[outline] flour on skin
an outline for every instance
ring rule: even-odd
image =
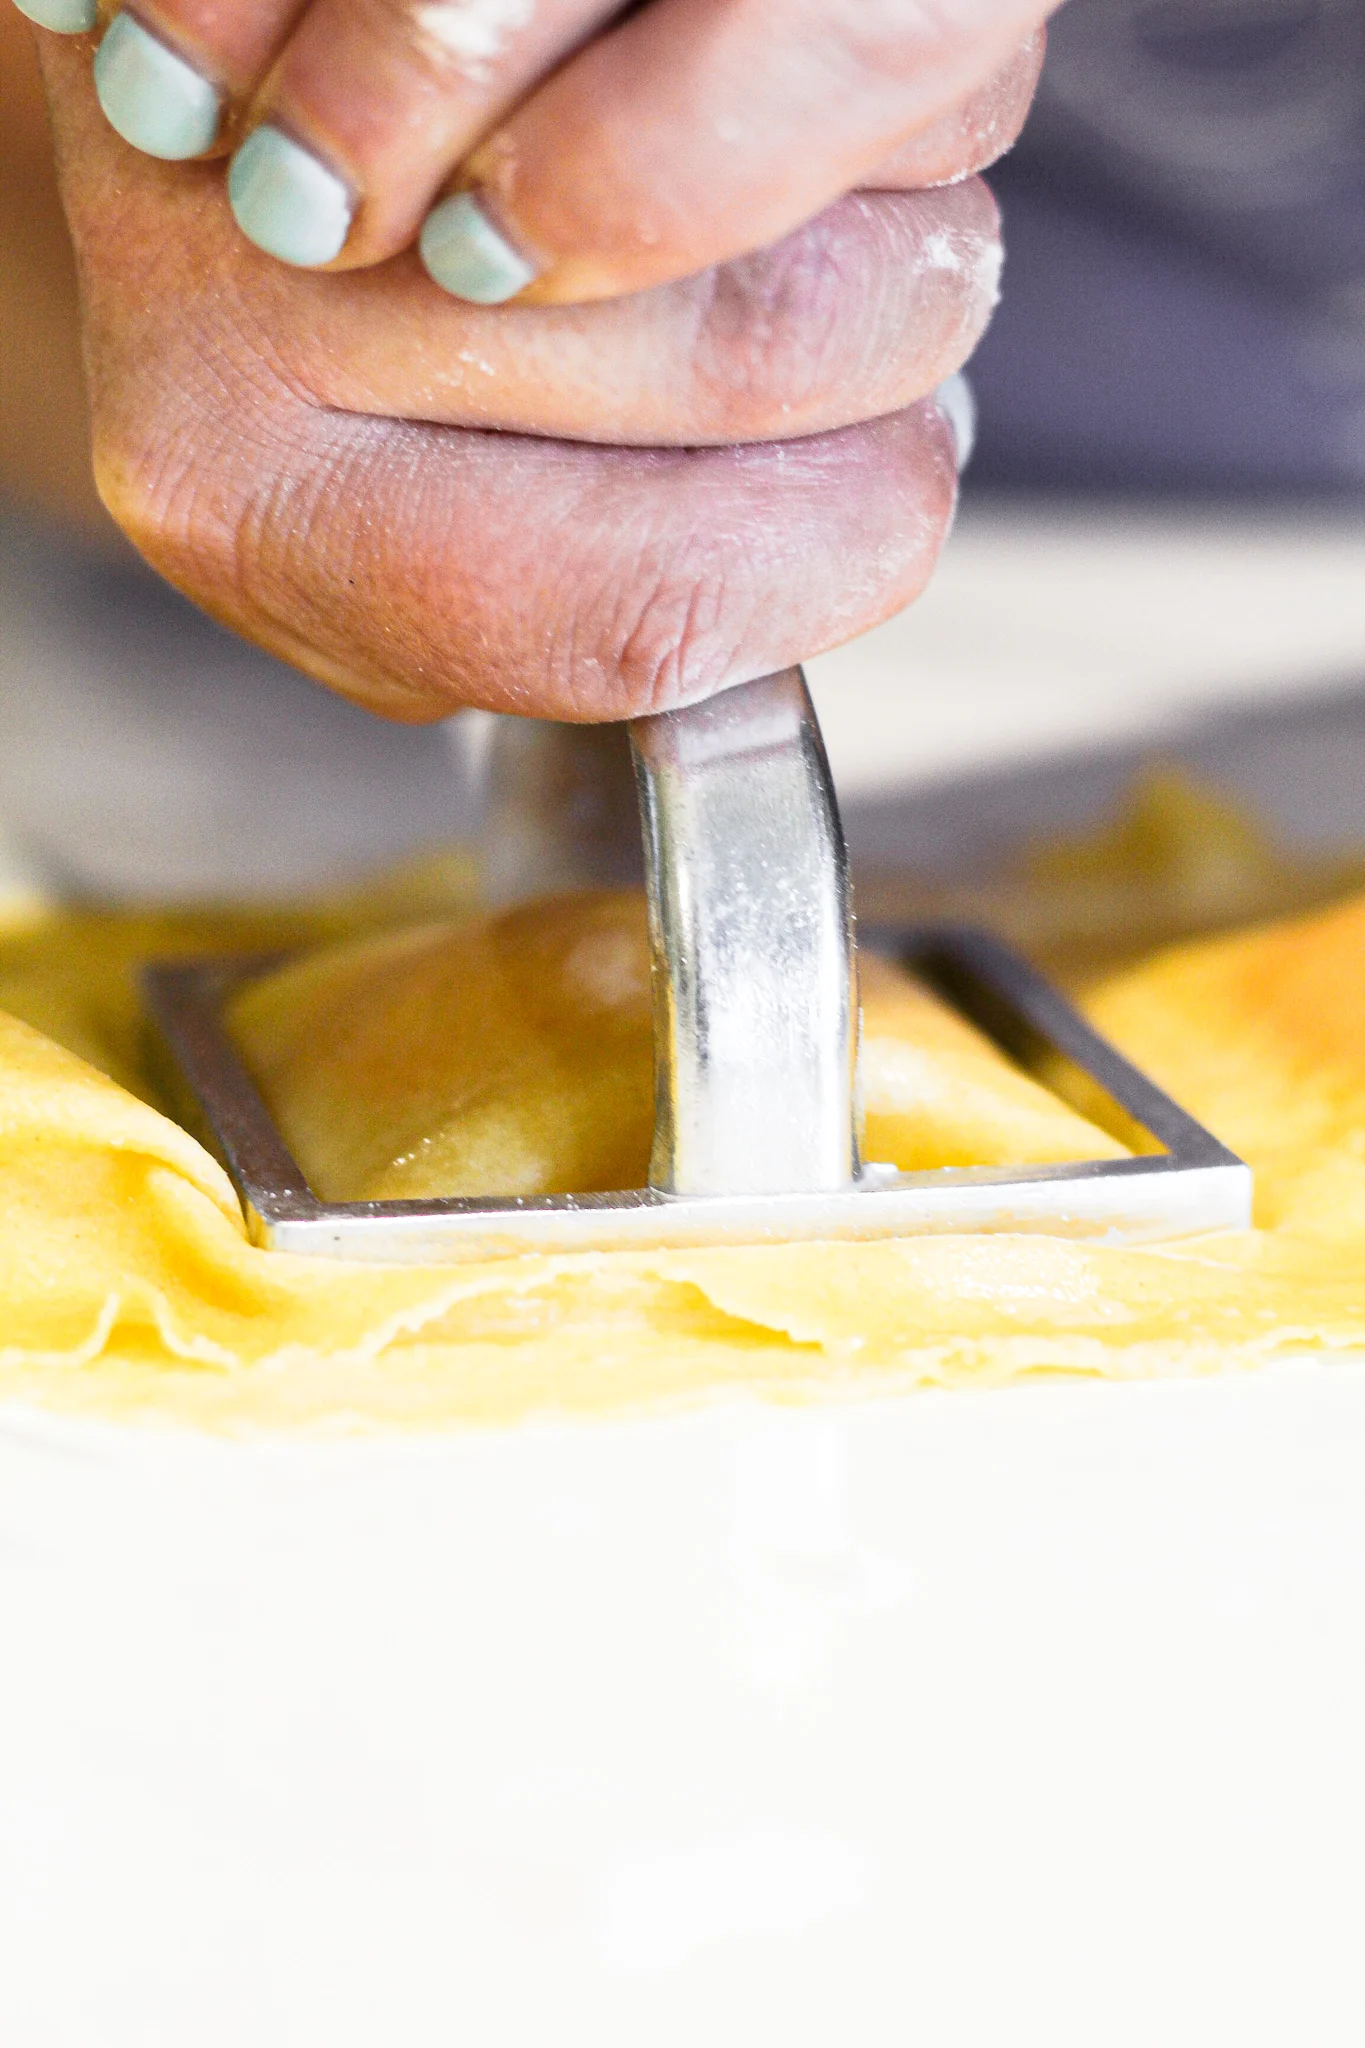
[[[991,306],[998,303],[1004,251],[998,241],[992,240],[984,245],[965,245],[948,230],[939,229],[926,236],[923,245],[923,261],[926,269],[971,275],[975,287]]]
[[[530,24],[535,12],[535,0],[426,0],[413,10],[414,27],[430,52],[442,63],[452,63],[470,82],[483,83],[513,37]]]

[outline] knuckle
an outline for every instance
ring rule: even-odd
[[[730,668],[733,650],[724,630],[728,622],[727,581],[714,565],[700,566],[691,575],[674,569],[661,577],[617,618],[616,661],[628,699],[646,713],[667,710],[719,688]]]
[[[693,368],[699,396],[720,438],[738,439],[797,432],[813,417],[823,421],[831,396],[847,384],[856,333],[867,312],[866,252],[853,251],[826,214],[773,246],[716,269],[707,279],[708,299],[698,332]]]
[[[711,693],[729,679],[734,665],[736,612],[744,607],[734,579],[712,550],[678,548],[676,536],[672,547],[643,550],[627,577],[614,576],[579,588],[562,611],[549,660],[555,698],[571,707],[568,715],[621,718],[652,714]]]
[[[692,414],[716,442],[788,439],[884,415],[920,396],[963,362],[984,330],[998,301],[1003,254],[995,202],[980,180],[932,193],[862,193],[850,195],[782,243],[711,273],[691,355]]]

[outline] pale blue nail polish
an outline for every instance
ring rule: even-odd
[[[97,25],[97,8],[94,0],[15,0],[18,10],[40,27],[57,33],[68,34],[90,33]]]
[[[463,192],[444,200],[431,211],[422,228],[419,245],[423,263],[434,281],[452,295],[479,304],[499,304],[513,297],[534,279],[538,272],[498,232],[471,193]]]
[[[109,122],[123,139],[144,153],[167,160],[185,160],[202,154],[214,142],[220,118],[220,95],[214,86],[125,12],[114,18],[95,55],[94,74],[100,104]]]
[[[303,268],[328,263],[342,250],[350,227],[354,205],[345,183],[308,151],[274,127],[262,126],[249,137],[233,157],[227,185],[231,205],[241,231],[262,250],[283,261]]]

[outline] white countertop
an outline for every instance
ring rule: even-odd
[[[0,1613],[7,1679],[0,1693],[0,2034],[17,2048],[421,2048],[441,2042],[599,2047],[1014,2048],[1356,2048],[1365,2025],[1360,1939],[1365,1874],[1365,1361],[1184,1384],[1056,1384],[792,1413],[741,1405],[683,1419],[483,1433],[413,1444],[256,1447],[81,1430],[12,1414],[0,1421]]]

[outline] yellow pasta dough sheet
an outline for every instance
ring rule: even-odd
[[[1084,1005],[1101,1029],[1256,1168],[1256,1229],[1140,1249],[1033,1235],[940,1236],[887,1242],[519,1258],[444,1268],[359,1266],[266,1253],[248,1244],[233,1191],[215,1160],[161,1109],[143,1053],[129,968],[141,956],[221,945],[337,943],[332,981],[307,962],[285,970],[279,1017],[331,1009],[330,1064],[302,1061],[257,991],[255,1060],[285,1107],[323,1132],[363,1066],[364,1031],[386,1029],[379,969],[395,948],[409,961],[407,1025],[443,1016],[445,960],[497,962],[487,922],[423,924],[378,937],[394,904],[383,897],[243,919],[36,914],[0,940],[0,1395],[67,1410],[240,1429],[351,1430],[647,1409],[739,1389],[793,1401],[1059,1373],[1129,1377],[1238,1369],[1282,1353],[1365,1346],[1365,896],[1303,916],[1169,948],[1090,987]],[[871,1153],[914,1166],[962,1158],[1087,1157],[1113,1143],[993,1056],[924,995],[872,968],[865,989]],[[625,1101],[642,1058],[637,912],[607,897],[586,900],[556,962],[584,1004],[611,1012]],[[512,1156],[497,1133],[545,1051],[522,1011],[504,1066],[454,1074],[431,1131],[442,1174]],[[380,1147],[360,1128],[335,1171],[410,1193],[422,1145]],[[569,1167],[537,1138],[514,1171],[544,1186]],[[410,910],[468,910],[463,881],[446,876]],[[591,1071],[564,1082],[589,1108],[574,1144],[598,1124]],[[525,929],[497,971],[526,957]],[[622,1159],[608,1146],[598,1170],[616,1174]],[[337,1019],[362,1018],[349,1039]]]

